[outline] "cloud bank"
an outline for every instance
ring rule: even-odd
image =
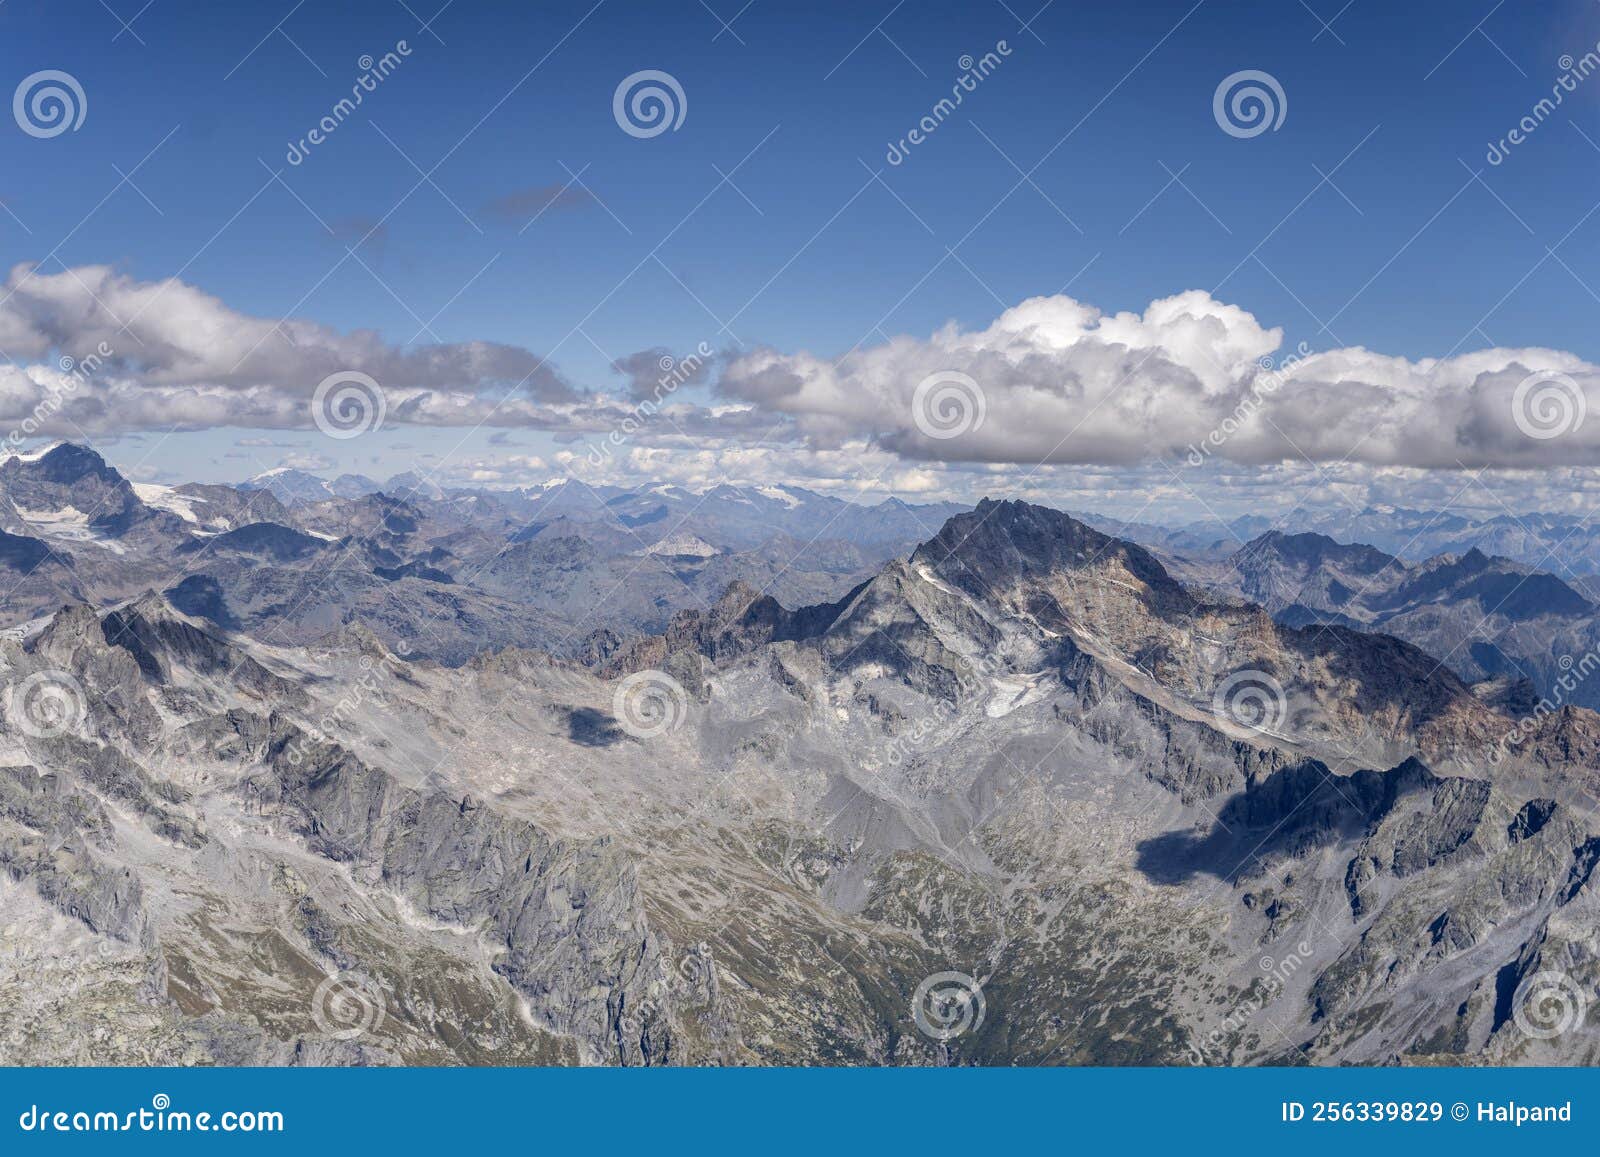
[[[314,426],[310,401],[319,383],[331,374],[355,370],[373,377],[387,394],[389,415],[396,421],[443,426],[487,424],[559,427],[574,411],[604,401],[576,388],[541,356],[518,346],[482,341],[401,348],[370,331],[341,332],[311,320],[253,318],[181,280],[139,281],[105,266],[83,266],[52,274],[19,264],[0,287],[0,349],[14,364],[0,369],[0,421],[16,422],[32,416],[40,434],[118,433],[141,429],[236,427],[299,429]],[[18,367],[18,360],[52,359]]]
[[[1540,348],[1484,350],[1446,359],[1407,360],[1355,347],[1284,356],[1282,330],[1263,327],[1251,313],[1196,290],[1153,302],[1143,313],[1106,314],[1066,296],[1034,298],[1008,310],[983,331],[948,325],[924,341],[902,337],[834,359],[764,349],[734,359],[723,371],[719,387],[725,394],[792,417],[800,433],[817,447],[834,447],[859,436],[913,459],[1019,464],[1131,464],[1156,458],[1225,461],[1253,465],[1305,460],[1430,468],[1523,467],[1600,464],[1600,369],[1570,353]]]
[[[343,332],[311,320],[253,318],[181,280],[139,281],[108,266],[85,266],[48,274],[22,264],[0,285],[0,348],[13,364],[0,368],[0,424],[32,419],[31,433],[55,436],[176,428],[314,429],[311,397],[328,374],[360,372],[382,386],[386,423],[442,427],[530,428],[577,440],[614,431],[628,417],[626,448],[727,456],[774,444],[859,462],[866,451],[914,470],[1054,466],[1346,464],[1413,469],[1590,467],[1600,463],[1600,368],[1567,351],[1493,348],[1440,359],[1409,360],[1357,347],[1288,353],[1282,334],[1242,308],[1194,290],[1158,300],[1140,312],[1107,313],[1066,296],[1030,298],[979,330],[949,324],[925,338],[902,336],[834,358],[763,348],[698,364],[682,384],[717,391],[705,404],[677,394],[639,415],[670,355],[648,349],[616,361],[623,387],[613,392],[581,388],[533,350],[488,340],[398,347],[371,331]],[[85,354],[107,350],[86,373]]]

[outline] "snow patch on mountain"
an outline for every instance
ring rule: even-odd
[[[778,487],[762,486],[756,488],[758,493],[767,498],[782,502],[791,510],[801,505],[801,499]]]
[[[667,537],[639,551],[633,552],[636,556],[654,555],[659,556],[709,558],[722,553],[718,548],[695,535],[687,533],[678,533]]]
[[[196,504],[206,504],[206,499],[197,496],[177,494],[172,487],[150,483],[133,483],[132,487],[137,497],[148,506],[170,512],[189,523],[198,525],[201,521],[194,508]]]

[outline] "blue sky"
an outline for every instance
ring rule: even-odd
[[[539,352],[583,389],[617,390],[610,359],[653,347],[772,348],[831,356],[902,333],[923,339],[949,320],[976,331],[1024,299],[1063,291],[1110,313],[1195,288],[1285,330],[1285,347],[1363,347],[1416,360],[1491,346],[1546,346],[1600,362],[1594,256],[1600,232],[1600,78],[1587,81],[1497,166],[1484,156],[1552,88],[1564,53],[1579,58],[1600,40],[1595,4],[1307,3],[934,3],[622,2],[515,5],[432,0],[181,5],[169,0],[12,1],[0,8],[0,53],[8,86],[40,68],[64,69],[82,84],[89,106],[81,129],[48,139],[0,132],[0,235],[10,264],[37,260],[43,273],[106,263],[139,282],[177,277],[246,316],[307,318],[341,331],[373,330],[396,346],[493,340]],[[380,473],[409,467],[416,453],[492,454],[490,432],[396,427],[349,444],[281,431],[149,432],[107,453],[161,475],[234,477],[277,462],[289,447]],[[1242,68],[1270,72],[1288,97],[1282,127],[1245,140],[1218,130],[1211,104],[1218,81]],[[643,68],[670,72],[688,98],[682,127],[647,140],[620,131],[611,110],[618,80]],[[284,155],[351,88],[363,54],[380,55],[404,39],[411,55],[299,166]],[[981,56],[1005,40],[1010,55],[900,166],[883,157],[961,76],[963,55]],[[583,191],[521,231],[492,206],[505,197],[530,205],[578,175]],[[519,430],[524,452],[549,456],[549,435]]]

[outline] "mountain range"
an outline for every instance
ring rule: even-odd
[[[0,1055],[9,1063],[276,1064],[1572,1064],[1600,1062],[1596,799],[1600,715],[1569,702],[1538,711],[1520,677],[1487,663],[1427,608],[1492,608],[1508,628],[1591,614],[1587,596],[1556,579],[1481,555],[1416,564],[1375,549],[1272,534],[1229,556],[1169,566],[1160,553],[1045,506],[986,500],[902,539],[931,509],[851,506],[790,489],[679,495],[668,486],[607,494],[565,484],[518,495],[372,493],[286,502],[269,488],[136,487],[80,447],[0,463],[9,619],[0,647],[7,693],[0,739]]]
[[[1445,510],[1425,510],[1391,506],[1311,510],[1297,509],[1281,520],[1248,514],[1230,520],[1214,519],[1172,527],[1083,513],[1084,520],[1102,530],[1141,543],[1165,556],[1214,561],[1232,554],[1246,543],[1272,531],[1319,534],[1345,544],[1363,544],[1417,563],[1442,554],[1464,554],[1474,550],[1489,556],[1506,558],[1535,570],[1547,571],[1579,579],[1600,575],[1600,538],[1595,535],[1591,517],[1565,514],[1504,512],[1487,518]]]
[[[1581,581],[1571,583],[1507,559],[1491,557],[1474,548],[1461,555],[1445,554],[1412,564],[1369,546],[1340,544],[1322,534],[1269,532],[1215,564],[1186,564],[1180,571],[1209,590],[1234,594],[1268,609],[1277,621],[1290,625],[1333,624],[1391,634],[1419,646],[1463,678],[1473,682],[1496,680],[1531,711],[1536,702],[1600,707],[1600,687],[1574,675],[1575,668],[1584,675],[1600,662],[1600,610]]]
[[[232,486],[132,484],[89,448],[63,444],[0,462],[0,626],[21,625],[69,600],[101,605],[152,589],[164,592],[175,606],[221,628],[285,643],[308,642],[341,626],[360,621],[392,646],[405,639],[415,655],[457,664],[495,646],[569,647],[600,622],[629,631],[661,630],[678,609],[708,606],[730,581],[748,581],[795,603],[836,597],[932,532],[958,506],[913,506],[893,499],[871,507],[794,489],[717,487],[700,495],[671,486],[596,490],[574,480],[529,491],[450,491],[404,474],[381,486],[349,474],[329,483],[305,472],[281,470]]]

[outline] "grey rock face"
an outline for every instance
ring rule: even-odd
[[[645,1041],[655,1041],[656,1062],[671,1059],[668,1010],[656,999],[662,952],[641,906],[632,867],[608,839],[575,845],[553,840],[533,825],[500,815],[471,799],[410,791],[336,746],[320,744],[281,722],[267,738],[266,772],[243,785],[249,810],[283,822],[321,856],[349,865],[359,878],[401,894],[432,918],[467,928],[482,924],[505,953],[493,966],[526,997],[537,1019],[553,1031],[579,1039],[593,1060],[609,1059],[614,1049],[626,1049],[617,1035],[624,1009],[656,1003],[639,1028]]]

